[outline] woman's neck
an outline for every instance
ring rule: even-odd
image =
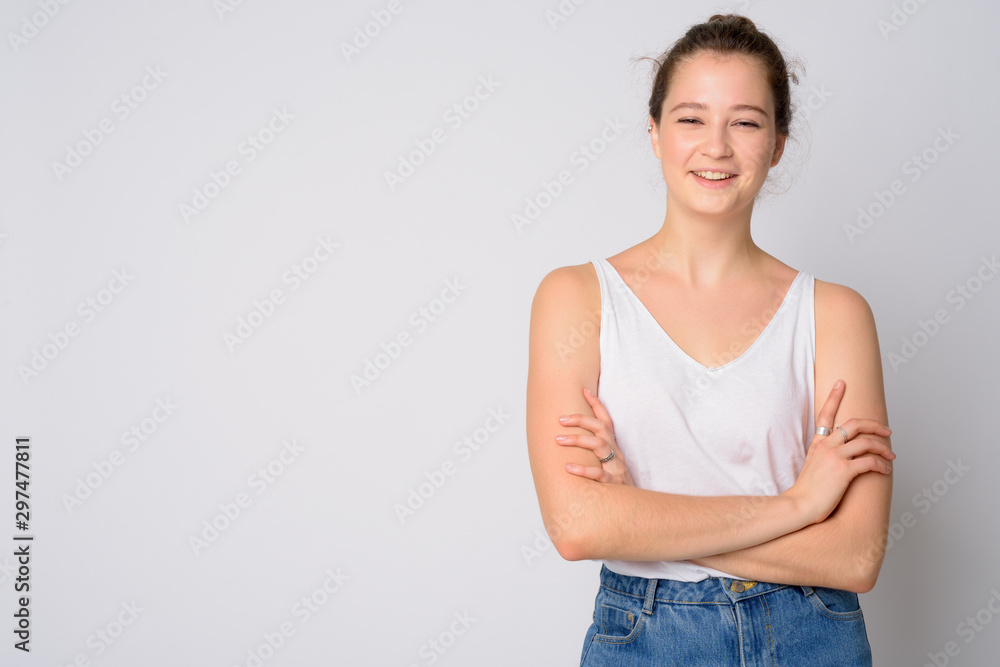
[[[727,216],[709,216],[679,211],[672,211],[668,208],[662,228],[647,241],[651,251],[662,259],[661,265],[677,279],[695,288],[711,288],[721,286],[736,280],[742,280],[759,271],[766,255],[754,242],[750,233],[750,212],[736,212]]]

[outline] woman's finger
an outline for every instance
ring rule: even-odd
[[[872,471],[887,474],[891,473],[891,466],[882,462],[878,457],[866,456],[861,456],[850,461],[849,466],[853,472],[857,475]]]
[[[838,380],[834,385],[827,399],[816,418],[816,426],[819,427],[833,428],[835,418],[841,401],[845,392],[845,384],[842,380]]]
[[[865,455],[875,460],[877,467],[876,469],[880,472],[887,473],[892,473],[892,463],[888,460],[883,457],[876,454],[872,454],[868,455]]]
[[[613,435],[612,425],[597,418],[576,414],[562,417],[559,420],[561,425],[566,426],[577,426],[585,429],[595,434],[603,430],[607,430],[609,435]]]
[[[871,419],[867,419],[851,418],[833,429],[833,432],[827,437],[838,436],[843,442],[844,436],[840,429],[842,427],[847,434],[846,440],[850,440],[863,433],[883,436],[887,436],[891,434],[891,428]]]
[[[877,455],[885,459],[893,459],[897,456],[885,444],[869,438],[858,438],[852,440],[845,444],[840,446],[839,452],[846,458],[856,458],[868,454],[872,454]]]
[[[607,482],[612,481],[607,474],[602,468],[588,467],[570,463],[565,466],[566,470],[572,474],[576,475],[600,482]]]
[[[823,442],[823,446],[839,446],[864,434],[869,434],[886,437],[891,436],[891,429],[874,420],[852,418],[832,428],[831,433],[826,436],[814,436],[811,447]]]
[[[556,442],[561,445],[574,446],[590,450],[596,454],[598,454],[598,458],[605,458],[610,452],[606,451],[609,446],[604,440],[596,436],[582,434],[556,435]]]
[[[584,387],[583,391],[585,398],[591,406],[596,417],[607,425],[613,432],[613,423],[610,415],[598,397],[591,392],[588,388]]]
[[[577,435],[568,435],[566,436],[556,436],[557,444],[568,446],[574,446],[589,450],[599,459],[604,459],[614,451],[615,457],[603,464],[601,470],[616,472],[627,471],[627,467],[620,453],[613,448],[609,447],[605,441],[595,436]],[[603,467],[605,465],[609,466],[606,468]]]

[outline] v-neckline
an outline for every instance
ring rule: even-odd
[[[748,355],[758,344],[772,328],[777,317],[783,310],[786,303],[797,283],[804,273],[800,269],[789,286],[778,308],[765,327],[753,342],[737,357],[718,367],[710,367],[706,366],[694,358],[684,350],[674,341],[616,269],[607,259],[601,260],[608,266],[621,283],[625,290],[635,301],[652,323],[679,353],[703,370],[711,372],[719,371],[728,368]]]

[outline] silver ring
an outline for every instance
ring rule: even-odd
[[[615,453],[613,449],[612,449],[611,453],[606,457],[601,459],[599,459],[602,464],[606,463],[615,458]]]
[[[827,436],[831,433],[831,429],[824,427],[820,426],[816,428],[816,435]]]
[[[843,428],[842,426],[837,426],[836,428],[840,430],[844,437],[844,441],[845,443],[849,440],[847,433]]]

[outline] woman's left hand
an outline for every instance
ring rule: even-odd
[[[569,473],[601,482],[635,486],[615,440],[613,423],[609,414],[599,399],[584,387],[584,396],[593,409],[595,417],[588,417],[578,414],[559,417],[560,424],[564,426],[576,426],[591,432],[594,435],[576,434],[556,436],[557,444],[579,447],[593,451],[598,459],[604,459],[613,454],[613,458],[601,464],[601,467],[588,467],[570,463],[565,466]]]

